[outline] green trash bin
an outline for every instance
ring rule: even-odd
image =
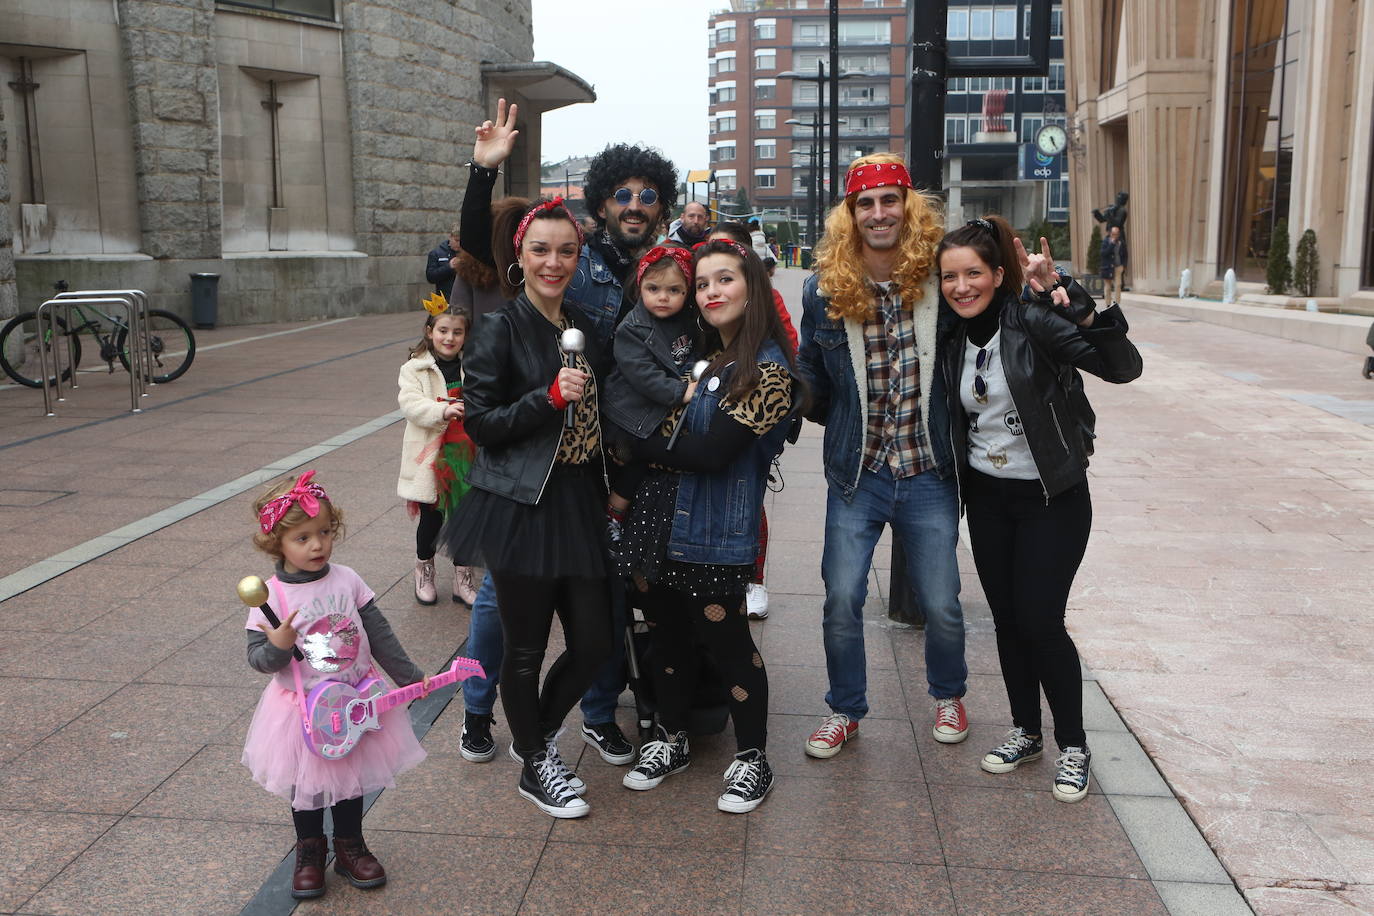
[[[800,251],[801,263],[801,268],[809,270],[812,266],[812,249],[808,247],[803,247]]]

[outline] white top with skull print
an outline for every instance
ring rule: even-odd
[[[1012,399],[999,356],[1000,330],[982,348],[967,341],[963,373],[959,389],[962,405],[969,418],[968,455],[970,465],[978,471],[998,478],[1032,480],[1039,477],[1030,448],[1026,440],[1017,409]]]

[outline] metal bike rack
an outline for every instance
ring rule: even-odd
[[[127,299],[135,309],[136,321],[131,320],[128,332],[130,367],[130,372],[135,371],[135,366],[140,364],[143,371],[140,380],[141,397],[149,396],[145,388],[154,386],[153,369],[152,335],[148,314],[148,297],[144,291],[134,289],[112,290],[90,290],[59,292],[54,299],[69,299],[99,297],[117,297]],[[76,388],[76,374],[73,370],[70,388]],[[69,352],[71,347],[69,336]]]
[[[61,401],[61,365],[55,349],[53,353],[52,397],[49,392],[48,353],[44,344],[44,319],[48,321],[50,333],[55,336],[59,330],[53,313],[60,308],[71,328],[71,306],[85,304],[95,306],[122,308],[127,312],[130,334],[140,325],[137,314],[140,310],[133,296],[92,296],[79,293],[45,301],[36,310],[36,328],[40,341],[38,346],[41,384],[44,400],[45,416],[56,416],[52,409],[52,398]],[[139,399],[143,392],[143,357],[136,354],[138,348],[130,347],[130,412],[140,412]],[[76,369],[69,336],[68,343],[68,363],[75,383]]]

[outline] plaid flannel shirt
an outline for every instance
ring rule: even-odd
[[[867,422],[862,467],[875,473],[886,464],[897,479],[913,476],[936,467],[921,411],[920,370],[913,315],[901,308],[899,293],[894,283],[879,284],[872,285],[878,307],[874,316],[863,323],[868,391]]]

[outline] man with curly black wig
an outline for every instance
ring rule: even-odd
[[[609,145],[591,160],[584,182],[585,205],[597,228],[589,237],[579,260],[579,272],[568,289],[568,296],[580,303],[608,341],[623,312],[623,287],[639,257],[653,245],[666,215],[677,202],[677,168],[655,149],[625,144]]]

